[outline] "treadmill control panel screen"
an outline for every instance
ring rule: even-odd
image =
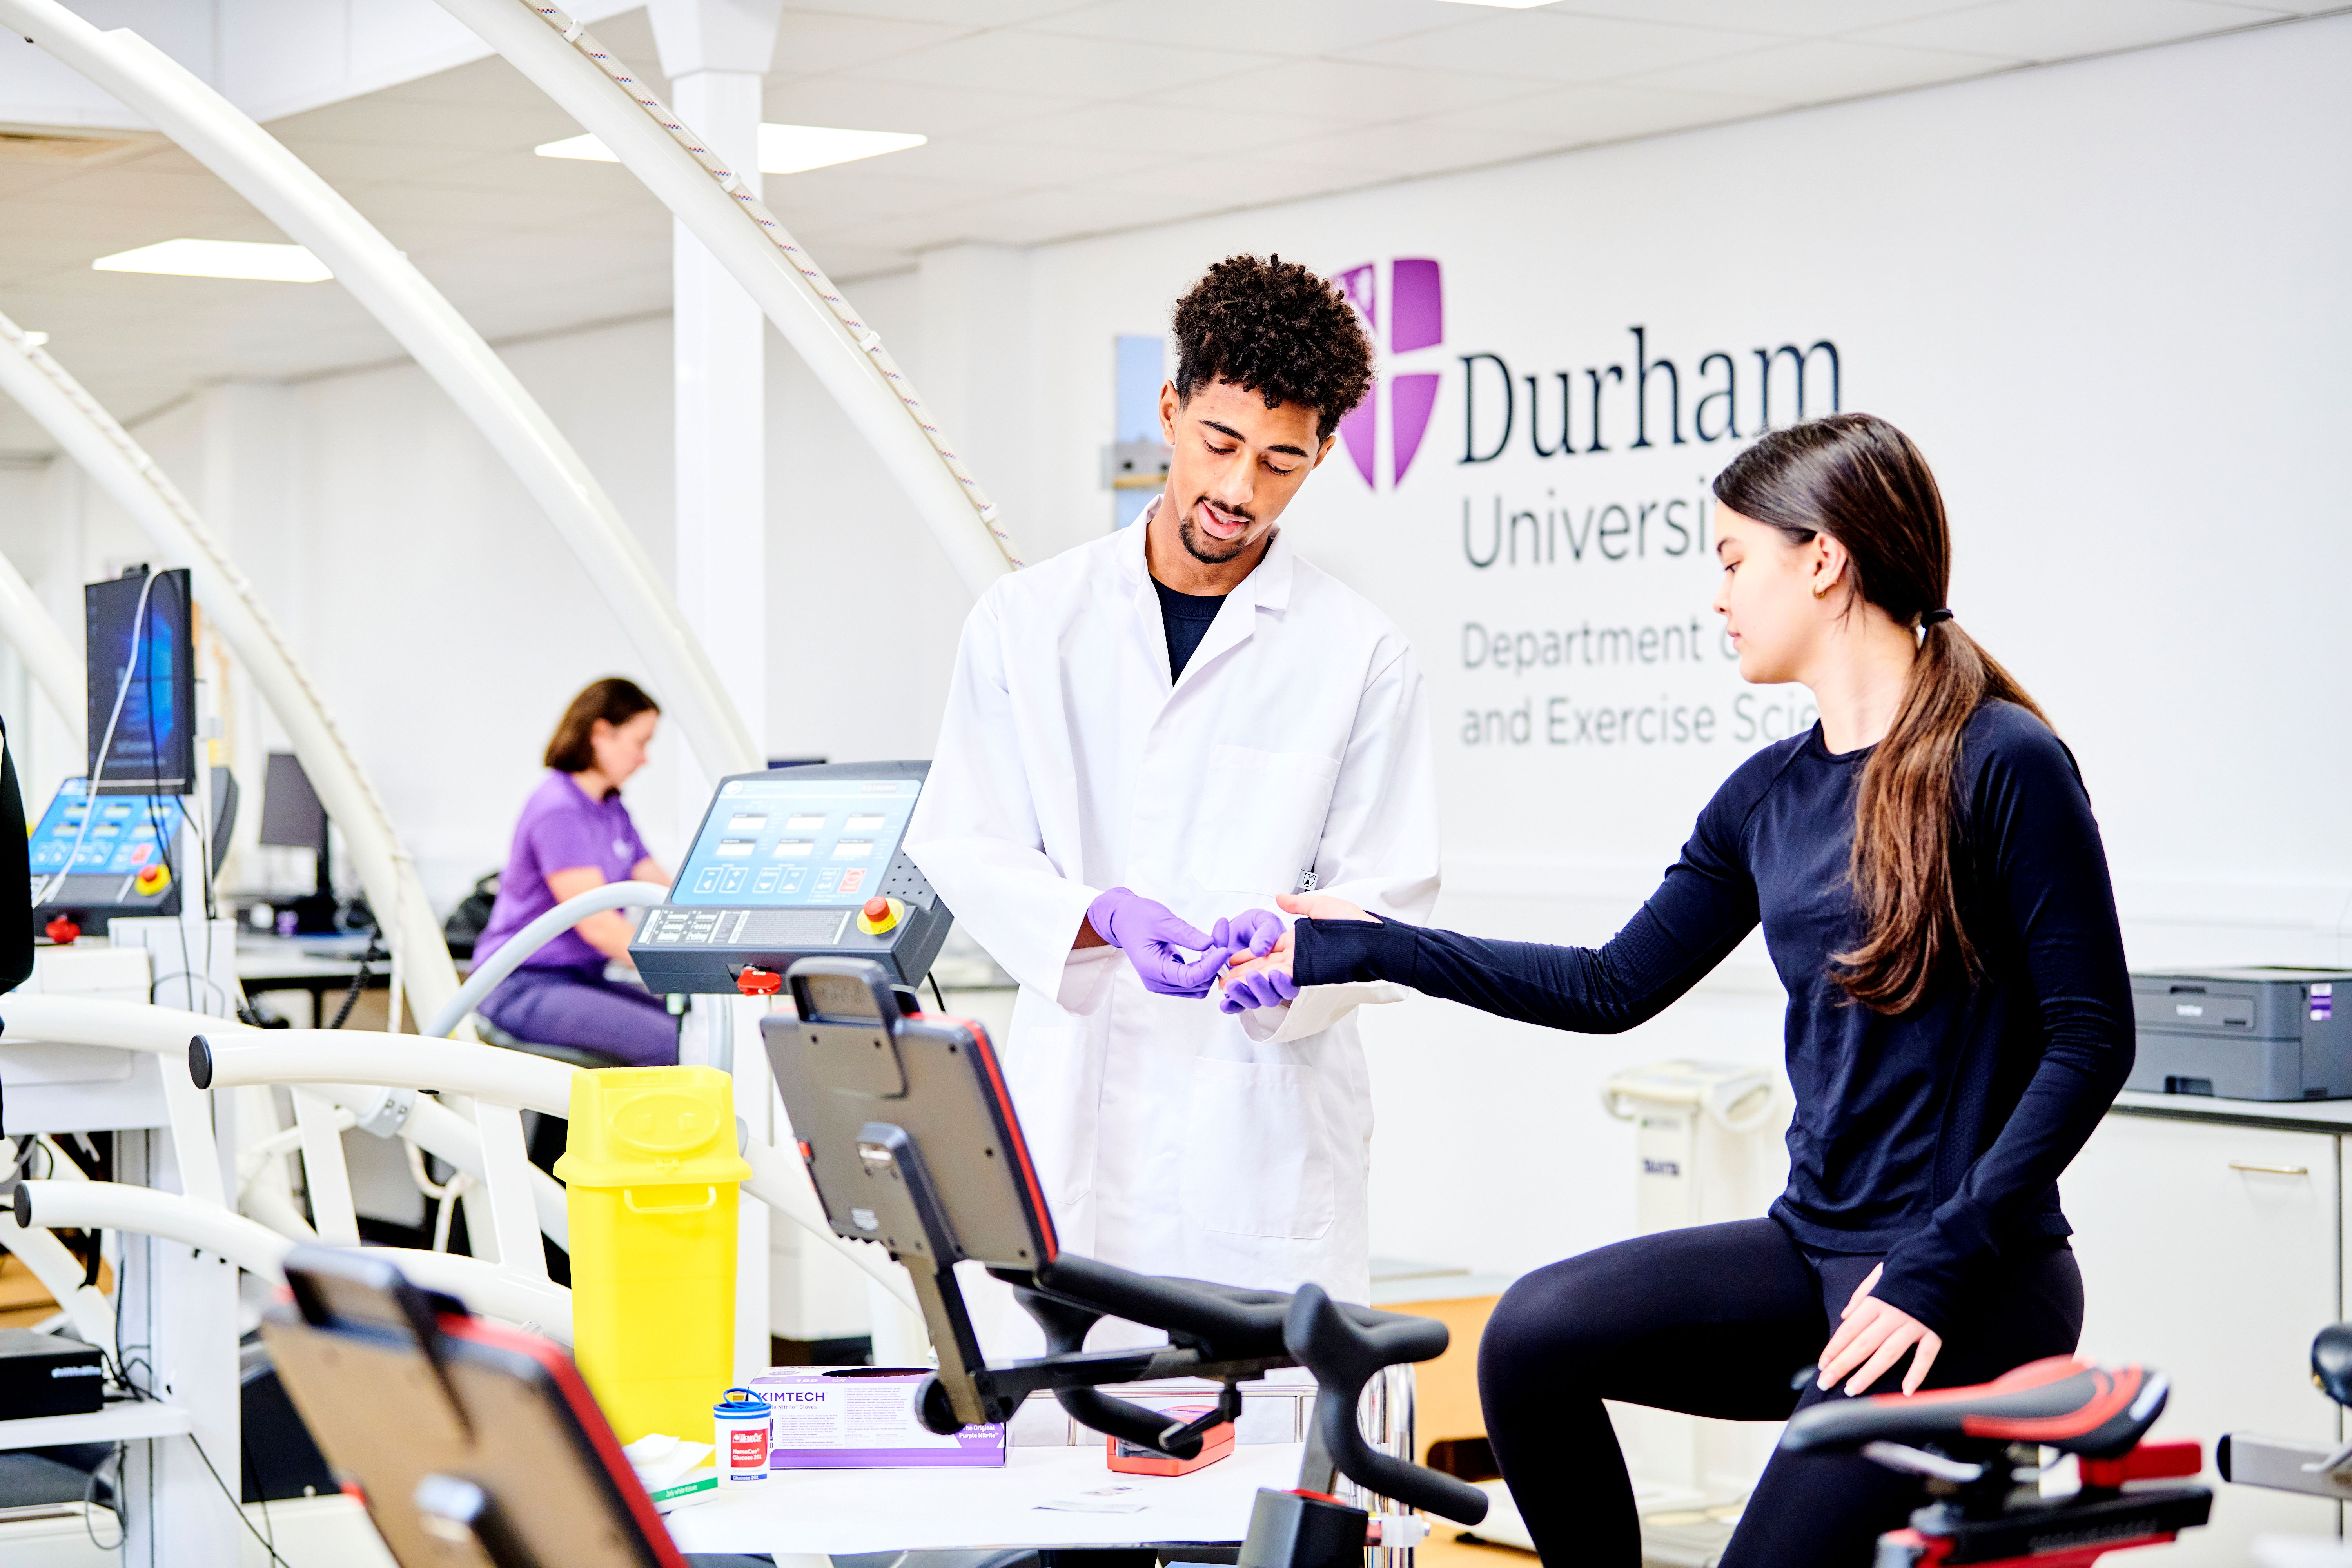
[[[808,777],[733,779],[722,784],[670,896],[673,907],[724,907],[731,909],[835,909],[859,906],[880,891],[909,819],[922,782],[915,778]]]
[[[168,795],[107,795],[90,798],[85,779],[68,779],[61,784],[29,841],[30,871],[36,879],[58,874],[131,876],[168,856],[182,819],[179,800]]]

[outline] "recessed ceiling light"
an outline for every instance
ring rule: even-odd
[[[96,270],[294,282],[312,282],[331,279],[333,272],[305,247],[292,244],[223,241],[183,237],[103,257],[90,264]]]
[[[928,137],[917,134],[762,122],[759,129],[759,167],[762,174],[793,174],[925,145]],[[619,161],[594,135],[582,135],[537,146],[535,150],[540,156],[607,162]]]
[[[27,347],[42,347],[49,341],[49,335],[47,331],[26,331],[21,333],[23,343]]]

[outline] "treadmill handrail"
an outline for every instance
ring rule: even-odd
[[[491,957],[477,965],[458,990],[429,1018],[421,1033],[437,1038],[448,1038],[486,995],[545,945],[594,914],[618,909],[659,907],[668,900],[667,886],[633,879],[605,883],[560,903],[530,922],[505,942]]]
[[[524,1053],[478,1043],[348,1030],[208,1031],[193,1036],[187,1045],[190,1075],[199,1089],[253,1084],[359,1084],[463,1093],[495,1104],[568,1118],[572,1067]]]

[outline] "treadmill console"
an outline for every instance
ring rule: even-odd
[[[665,904],[647,911],[630,952],[646,988],[657,994],[733,993],[747,966],[781,976],[793,962],[815,956],[862,957],[881,963],[901,984],[914,986],[928,972],[953,920],[900,845],[928,772],[927,762],[814,764],[723,778]]]
[[[181,897],[172,865],[184,816],[180,800],[171,795],[89,795],[85,778],[68,778],[60,784],[27,842],[37,929],[57,914],[68,914],[86,929],[102,932],[113,917],[178,914]]]

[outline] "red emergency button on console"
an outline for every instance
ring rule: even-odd
[[[878,896],[867,900],[862,907],[856,921],[857,929],[866,935],[879,935],[893,930],[898,924],[904,910],[903,902],[896,899]]]

